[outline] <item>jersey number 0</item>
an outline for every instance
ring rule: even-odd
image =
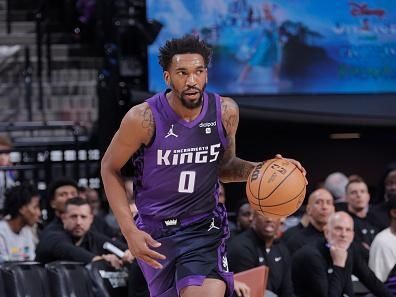
[[[180,174],[178,190],[178,192],[185,193],[193,193],[194,191],[195,184],[196,172],[194,171],[182,171]]]

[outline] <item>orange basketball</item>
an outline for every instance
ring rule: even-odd
[[[263,214],[273,217],[286,217],[294,213],[301,205],[304,199],[306,192],[306,185],[305,178],[301,171],[292,163],[285,159],[271,159],[259,164],[253,169],[248,178],[246,185],[246,191],[247,197],[252,207]]]

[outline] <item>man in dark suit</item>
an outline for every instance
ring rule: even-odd
[[[262,265],[268,266],[269,270],[267,289],[281,297],[294,297],[293,289],[291,279],[291,259],[287,247],[276,238],[280,224],[280,220],[259,214],[256,211],[253,216],[253,221],[251,227],[242,233],[234,237],[231,242],[229,248],[229,259],[231,272],[240,272]]]
[[[86,264],[99,260],[104,260],[110,263],[113,267],[118,268],[125,263],[131,263],[134,259],[126,245],[122,243],[114,241],[109,237],[91,230],[93,219],[93,215],[92,210],[89,204],[86,200],[79,197],[68,199],[65,205],[65,211],[62,216],[63,225],[62,230],[47,231],[42,236],[36,250],[36,260],[45,263],[60,260],[77,261]],[[104,242],[112,243],[124,252],[124,257],[121,259],[104,249]]]
[[[353,219],[345,212],[337,212],[330,216],[328,223],[324,229],[325,240],[320,240],[313,245],[306,245],[299,250],[293,255],[292,264],[292,277],[296,295],[300,297],[336,297],[345,296],[354,297],[351,277],[352,273],[353,259],[349,251],[354,235]]]
[[[308,245],[312,245],[316,240],[324,239],[324,235],[323,231],[329,217],[334,211],[334,203],[330,193],[324,189],[316,189],[309,197],[307,207],[307,212],[309,219],[309,225],[304,228],[296,229],[292,235],[285,241],[292,255],[303,246]],[[359,245],[353,242],[350,249],[350,252],[353,257],[353,274],[359,278],[360,282],[364,284],[375,296],[382,297],[391,297],[392,295],[383,284],[369,268],[367,263],[361,254],[361,249]]]

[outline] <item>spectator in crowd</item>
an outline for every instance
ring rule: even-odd
[[[35,256],[35,244],[33,232],[31,227],[37,223],[38,223],[41,213],[39,203],[40,198],[38,193],[33,187],[21,185],[13,187],[7,190],[5,194],[4,213],[6,214],[6,218],[0,222],[0,262],[7,261],[15,261],[34,260]]]
[[[370,246],[374,238],[377,233],[377,230],[369,220],[367,216],[369,208],[370,194],[369,194],[367,185],[361,178],[357,178],[349,181],[346,186],[346,190],[347,212],[350,214],[354,221],[354,229],[355,235],[354,239],[357,244],[361,247],[362,253],[364,258],[368,261],[369,256],[369,252]]]
[[[61,216],[64,212],[65,206],[66,201],[74,197],[78,196],[78,185],[72,178],[62,177],[52,182],[49,186],[48,197],[49,205],[53,211],[53,215],[49,215],[50,224],[45,228],[56,229],[58,225],[62,225],[60,220]]]
[[[323,188],[319,188],[311,193],[308,198],[308,202],[306,207],[306,211],[308,218],[309,223],[307,227],[299,230],[293,230],[295,234],[291,234],[291,231],[285,233],[286,237],[282,238],[282,239],[286,244],[292,254],[311,240],[323,236],[322,232],[324,227],[327,223],[329,217],[334,211],[334,207],[333,198],[329,191]]]
[[[396,264],[396,196],[388,199],[388,207],[391,219],[389,227],[380,232],[375,238],[371,246],[370,253],[369,262],[369,266],[376,275],[382,282],[386,282],[391,277],[395,277],[396,275],[390,275]],[[396,290],[394,293],[396,296]]]
[[[7,188],[11,187],[15,184],[15,180],[13,172],[9,170],[5,170],[1,168],[2,167],[7,167],[12,165],[10,155],[10,150],[12,149],[12,145],[11,140],[7,137],[3,135],[0,135],[0,206],[0,210],[3,209],[4,199],[4,194]]]
[[[110,263],[114,268],[120,268],[125,263],[131,263],[134,259],[126,245],[122,243],[114,241],[105,235],[91,230],[91,226],[93,221],[93,213],[89,204],[86,200],[79,197],[68,199],[65,205],[65,211],[62,216],[63,230],[58,230],[47,232],[43,236],[37,247],[36,254],[36,260],[45,263],[53,261],[61,260],[78,261],[87,264],[94,261],[100,260],[104,260]],[[126,253],[121,260],[115,255],[108,252],[103,246],[105,242],[110,242]]]
[[[393,183],[392,179],[390,179],[390,175],[391,175],[393,171],[396,171],[396,162],[392,162],[387,164],[383,173],[380,178],[376,193],[371,202],[373,204],[379,204],[385,201],[387,201],[389,193],[390,194],[396,194],[396,183]]]
[[[55,216],[53,220],[45,227],[42,233],[58,230],[62,230],[63,226],[62,222],[61,217],[65,209],[65,205],[68,200],[72,198],[77,197],[78,193],[78,186],[76,182],[72,179],[65,177],[63,177],[56,180],[50,185],[48,193],[49,201],[51,207],[54,211]],[[102,217],[94,215],[94,219],[92,228],[96,231],[104,234],[110,237],[117,237],[117,231],[108,225],[106,221]]]
[[[236,224],[236,232],[237,234],[242,232],[250,228],[253,221],[254,213],[254,211],[251,206],[247,199],[246,198],[241,201],[240,201],[237,213]]]
[[[349,250],[354,234],[353,219],[345,212],[337,212],[329,216],[328,223],[324,230],[325,239],[320,240],[314,244],[304,246],[293,255],[292,264],[292,277],[296,295],[303,297],[329,297],[354,296],[352,282],[352,276],[353,258]]]
[[[344,210],[346,209],[345,193],[345,189],[346,185],[348,182],[348,178],[344,173],[340,172],[333,172],[326,177],[324,184],[324,188],[328,190],[331,194],[333,196],[335,205],[337,209]]]
[[[396,164],[393,163],[388,166],[383,182],[382,186],[379,192],[379,196],[376,201],[377,203],[370,208],[368,215],[369,219],[377,226],[378,230],[382,230],[386,228],[390,225],[390,220],[387,203],[390,197],[396,196]]]
[[[243,271],[262,265],[269,266],[269,275],[267,289],[281,297],[290,297],[294,296],[291,278],[291,262],[288,250],[279,240],[276,240],[276,236],[279,230],[280,224],[280,220],[259,214],[258,212],[254,212],[252,225],[244,232],[234,237],[229,246],[229,252],[230,270],[237,273]]]
[[[330,215],[334,213],[334,207],[333,200],[330,193],[324,189],[317,189],[309,195],[306,211],[308,215],[309,225],[306,227],[296,231],[294,236],[290,236],[289,240],[284,240],[290,251],[293,254],[302,247],[324,238],[323,231]],[[351,249],[353,257],[353,274],[357,276],[362,283],[374,294],[378,297],[390,297],[392,295],[376,277],[374,273],[369,268],[367,263],[361,254],[361,249],[357,244],[352,243]]]
[[[102,207],[102,203],[101,199],[97,190],[92,188],[87,188],[86,191],[86,198],[90,205],[91,205],[93,212],[95,216],[99,216],[104,217],[105,214],[104,213]]]
[[[309,225],[309,217],[306,211],[306,206],[302,205],[304,206],[301,206],[296,215],[286,218],[284,226],[285,230],[281,236],[282,241],[286,243],[290,242],[290,238],[305,228]],[[294,225],[294,220],[297,219],[297,224]],[[290,226],[291,221],[293,224],[293,226]],[[289,220],[288,221],[289,218],[293,218]]]
[[[96,216],[100,216],[104,217],[105,215],[103,211],[102,206],[101,200],[99,194],[97,190],[92,188],[83,186],[79,186],[78,189],[78,197],[80,197],[87,200],[91,206],[94,214]]]

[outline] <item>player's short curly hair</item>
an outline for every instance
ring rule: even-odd
[[[209,64],[211,59],[212,53],[211,49],[204,41],[199,39],[199,37],[192,35],[186,35],[181,38],[176,38],[168,40],[159,50],[159,63],[163,69],[163,71],[167,71],[172,61],[173,56],[180,54],[189,54],[187,53],[195,54],[199,54],[203,57],[206,68]]]

